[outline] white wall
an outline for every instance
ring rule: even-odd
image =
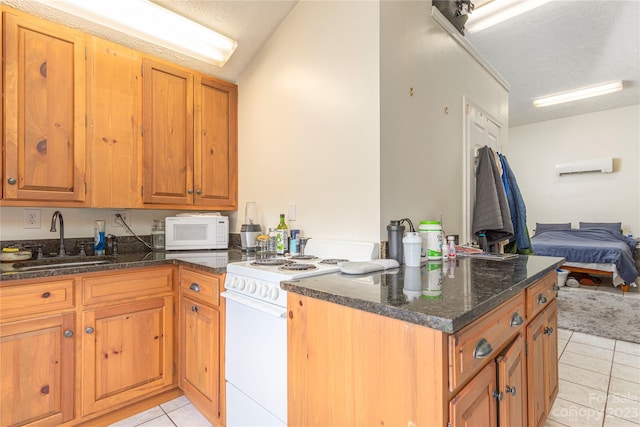
[[[572,222],[574,228],[578,228],[578,222],[622,222],[625,234],[632,232],[636,237],[640,234],[640,105],[633,106],[510,128],[510,149],[508,159],[516,176],[527,207],[527,223],[531,233],[537,223]],[[609,174],[584,174],[557,177],[554,165],[577,160],[585,160],[603,157],[614,157],[614,172]]]
[[[54,212],[58,210],[62,213],[65,227],[65,237],[80,238],[93,236],[93,225],[95,220],[100,219],[106,220],[106,233],[121,236],[131,235],[125,228],[111,225],[112,209],[64,208],[27,208],[40,210],[41,224],[40,229],[24,229],[24,208],[18,207],[0,207],[0,240],[5,241],[11,240],[54,239],[59,238],[59,230],[55,233],[50,232],[51,219]],[[137,235],[150,235],[153,219],[162,219],[166,216],[174,215],[177,211],[154,210],[129,210],[130,214],[129,225]]]
[[[386,240],[385,227],[389,220],[409,217],[417,228],[419,220],[439,220],[442,211],[445,231],[451,234],[461,234],[463,219],[463,131],[464,127],[463,96],[468,97],[503,124],[506,129],[508,118],[508,92],[446,32],[431,17],[431,1],[382,1],[381,6],[381,163],[381,236]]]
[[[379,5],[374,1],[301,1],[290,13],[239,80],[239,210],[231,218],[230,229],[237,232],[244,221],[244,208],[246,201],[256,201],[262,230],[277,226],[279,213],[288,214],[290,202],[297,205],[297,218],[295,222],[287,221],[289,228],[300,228],[307,237],[378,241],[379,215],[380,147]]]

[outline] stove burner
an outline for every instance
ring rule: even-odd
[[[271,258],[269,259],[256,260],[252,262],[251,261],[251,265],[266,266],[280,266],[288,264],[292,262],[282,258]]]
[[[324,259],[318,263],[322,264],[326,264],[335,265],[340,262],[347,262],[350,260],[344,259]]]
[[[317,257],[313,255],[294,255],[290,257],[290,259],[303,260],[307,260],[316,259]]]
[[[311,264],[295,263],[289,263],[291,264],[286,264],[279,267],[280,270],[289,271],[308,271],[317,269],[316,265]]]

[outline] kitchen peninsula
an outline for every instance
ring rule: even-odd
[[[544,423],[558,391],[557,368],[557,269],[563,258],[519,256],[503,260],[461,258],[443,263],[423,262],[421,267],[407,267],[362,275],[331,274],[281,283],[282,288],[288,291],[288,350],[289,424],[294,426],[355,425],[459,426],[463,425],[504,426],[538,426]]]

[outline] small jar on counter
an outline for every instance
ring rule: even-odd
[[[151,232],[152,242],[152,250],[165,250],[165,225],[164,220],[154,220]]]

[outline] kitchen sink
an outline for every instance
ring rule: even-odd
[[[116,261],[116,257],[106,257],[102,256],[98,257],[90,256],[85,256],[83,257],[54,257],[16,263],[12,265],[12,271],[18,271],[22,272],[57,268],[74,267],[98,265],[112,263]]]

